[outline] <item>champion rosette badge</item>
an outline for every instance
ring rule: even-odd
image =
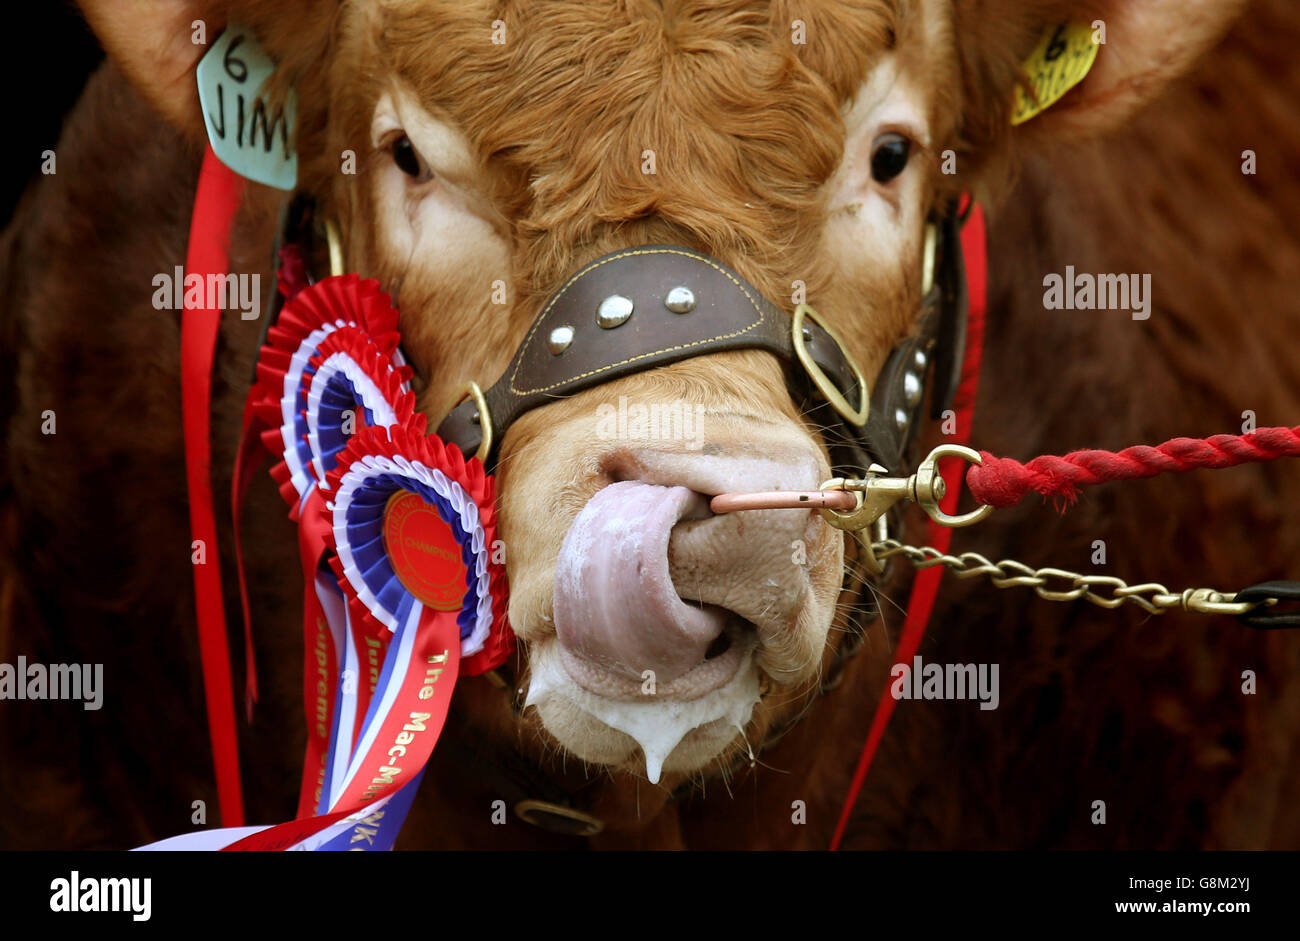
[[[374,636],[388,636],[411,618],[413,610],[455,612],[461,642],[462,674],[474,675],[501,665],[513,650],[513,635],[506,622],[507,586],[497,540],[493,481],[476,458],[466,461],[458,449],[418,429],[369,427],[358,432],[338,457],[337,467],[329,474],[327,512],[334,539],[335,563],[354,622],[364,623]]]
[[[245,411],[245,443],[259,440],[279,460],[271,470],[297,524],[304,581],[304,650],[303,699],[308,735],[297,820],[284,824],[192,834],[155,844],[155,848],[290,849],[389,849],[393,844],[445,722],[457,676],[481,674],[506,662],[515,646],[507,620],[507,584],[496,531],[494,484],[481,463],[429,434],[410,387],[411,371],[400,354],[397,312],[376,281],[348,275],[329,277],[296,292],[286,303],[259,353],[256,382]]]
[[[347,439],[362,427],[400,425],[423,431],[424,417],[414,411],[414,398],[409,389],[410,370],[398,350],[397,313],[377,282],[351,274],[327,278],[299,292],[286,304],[261,351],[253,398],[257,416],[268,429],[262,435],[265,446],[283,459],[271,470],[295,516],[313,488],[323,485]]]
[[[401,490],[390,497],[384,511],[383,534],[384,545],[394,572],[407,590],[419,601],[434,609],[460,611],[467,579],[467,567],[452,529],[437,508],[412,491]]]

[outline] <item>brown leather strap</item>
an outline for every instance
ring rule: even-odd
[[[776,307],[733,270],[709,256],[679,246],[647,245],[616,252],[593,261],[573,276],[548,300],[501,379],[484,393],[497,446],[509,425],[525,411],[606,382],[692,357],[731,350],[758,349],[773,353],[789,368],[791,384],[807,391],[809,383],[794,354],[790,315]],[[854,405],[867,391],[859,388],[847,356],[830,334],[811,320],[805,320],[804,339],[811,358]],[[477,452],[482,439],[482,419],[472,398],[458,405],[438,427],[438,436],[459,446],[467,455]],[[618,325],[602,326],[598,318],[602,304],[614,297],[609,306],[632,311]],[[495,454],[487,455],[489,470],[495,464]],[[670,293],[675,307],[688,309],[676,311],[669,308]],[[689,297],[694,303],[677,301]]]
[[[745,348],[768,350],[785,364],[788,384],[808,419],[825,430],[836,472],[858,475],[873,461],[900,473],[903,455],[920,425],[920,401],[932,363],[936,372],[932,408],[936,419],[949,406],[958,381],[964,343],[966,291],[958,230],[961,222],[954,207],[935,220],[939,226],[935,285],[926,299],[916,332],[893,350],[875,383],[866,427],[853,426],[822,401],[793,352],[790,317],[722,262],[678,245],[646,245],[605,255],[580,270],[547,302],[501,379],[483,394],[495,436],[486,463],[492,471],[504,432],[523,412],[601,383],[699,355]],[[805,338],[811,358],[854,406],[862,395],[845,352],[817,323],[805,318]],[[483,428],[475,401],[468,399],[457,405],[438,427],[438,435],[471,456],[480,449]],[[295,244],[314,270],[313,200],[300,193],[282,223],[280,244]],[[617,327],[600,327],[595,316],[602,301],[616,293],[632,302],[632,314]],[[673,288],[687,288],[695,305],[681,314],[668,309],[666,301]],[[572,340],[560,354],[551,353],[551,333],[564,325],[573,328]]]

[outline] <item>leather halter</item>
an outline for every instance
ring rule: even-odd
[[[951,213],[939,223],[934,250],[936,270],[917,331],[891,352],[867,408],[865,379],[835,332],[807,305],[798,305],[792,318],[726,265],[704,254],[680,246],[646,245],[610,253],[581,268],[546,302],[501,378],[484,392],[471,383],[466,398],[438,425],[437,434],[469,455],[477,454],[492,471],[505,430],[524,412],[597,385],[690,358],[732,350],[757,349],[775,354],[785,367],[788,385],[806,409],[833,410],[832,422],[818,421],[836,427],[832,460],[861,472],[874,461],[897,471],[904,451],[914,434],[931,354],[937,351],[939,384],[934,400],[936,418],[950,403],[961,359],[965,293],[960,251],[955,238],[956,217]]]
[[[905,452],[916,435],[930,367],[934,365],[931,417],[938,419],[951,406],[960,375],[965,339],[967,293],[959,233],[961,222],[954,204],[927,225],[925,292],[915,330],[891,351],[872,391],[835,332],[808,305],[799,305],[791,317],[724,263],[683,246],[647,245],[618,251],[592,261],[567,280],[544,305],[502,376],[485,391],[470,382],[467,394],[437,427],[438,436],[494,469],[504,433],[519,416],[532,409],[604,383],[694,357],[752,348],[772,353],[782,362],[788,387],[807,417],[826,433],[833,468],[859,475],[875,462],[896,473],[902,469]],[[587,837],[601,831],[601,821],[580,811],[544,770],[517,752],[487,754],[475,748],[476,768],[528,823],[558,834]],[[799,713],[768,732],[756,753],[769,749],[807,714],[819,697],[838,687],[844,668],[863,642],[865,610],[855,608],[821,685]],[[276,255],[284,244],[296,244],[310,267],[314,244],[311,201],[299,196],[287,206]],[[267,327],[273,324],[283,300],[274,287]],[[512,709],[519,711],[517,697],[507,688]]]
[[[915,330],[891,351],[871,391],[865,423],[846,412],[865,408],[860,370],[833,330],[807,304],[796,307],[794,319],[726,265],[709,256],[682,246],[648,245],[615,252],[592,261],[567,280],[543,306],[501,378],[485,391],[471,382],[459,402],[437,427],[438,435],[468,456],[477,454],[492,472],[506,430],[524,412],[594,386],[690,358],[732,350],[759,349],[775,354],[785,367],[787,385],[810,420],[827,430],[833,467],[859,474],[875,461],[894,473],[901,470],[904,451],[916,435],[930,365],[935,366],[931,416],[937,420],[950,405],[958,383],[965,341],[967,294],[959,231],[963,221],[954,202],[927,224],[924,295]],[[272,265],[278,269],[282,247],[295,246],[310,270],[327,243],[310,197],[300,193],[285,207]],[[617,296],[631,302],[631,314],[617,325],[602,327],[596,318],[602,301]],[[694,305],[682,312],[671,311],[666,302],[675,287],[689,290]],[[284,299],[272,284],[263,336],[276,319]],[[552,332],[565,326],[572,330],[568,344],[552,353]],[[822,388],[831,385],[851,408],[832,406]],[[341,251],[330,245],[331,262],[341,267]]]

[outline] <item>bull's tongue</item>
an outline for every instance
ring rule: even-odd
[[[627,480],[603,488],[588,502],[567,533],[557,561],[554,600],[555,624],[559,643],[570,653],[594,662],[610,671],[638,680],[650,669],[657,684],[666,684],[700,664],[730,615],[723,609],[684,602],[678,595],[669,573],[668,545],[672,529],[681,518],[707,516],[705,500],[687,488],[657,486]]]
[[[672,530],[680,519],[707,516],[705,499],[683,487],[666,488],[631,481],[612,484],[598,492],[583,509],[566,535],[556,566],[554,607],[559,649],[546,651],[535,660],[526,703],[544,709],[577,709],[632,737],[642,749],[648,780],[658,783],[664,762],[690,730],[711,726],[742,731],[760,694],[748,651],[732,677],[710,694],[686,701],[662,700],[654,696],[638,696],[630,700],[599,695],[597,687],[585,688],[595,671],[582,667],[584,662],[619,675],[638,691],[646,670],[654,671],[655,684],[660,688],[700,664],[731,614],[720,608],[685,602],[679,597],[669,574],[668,548]]]

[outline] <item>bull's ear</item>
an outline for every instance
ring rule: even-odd
[[[141,95],[174,126],[199,141],[205,134],[194,75],[196,65],[225,26],[224,4],[194,0],[78,0],[84,15],[109,56]]]
[[[1086,18],[1074,15],[1105,41],[1085,78],[1053,105],[1022,125],[1019,132],[1026,142],[1049,137],[1056,142],[1100,135],[1115,129],[1161,93],[1173,81],[1191,69],[1200,57],[1218,43],[1248,4],[1248,0],[1103,0],[1079,5],[1097,10]]]

